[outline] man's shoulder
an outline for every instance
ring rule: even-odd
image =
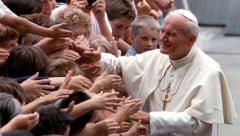
[[[203,66],[209,70],[214,70],[218,69],[219,70],[220,68],[220,64],[218,62],[208,55],[203,51],[200,49],[198,49],[197,52],[195,59],[198,63],[199,66]]]
[[[151,50],[143,53],[141,54],[149,58],[154,57],[152,58],[159,57],[159,59],[168,58],[169,58],[168,55],[164,54],[161,53],[159,49],[153,49],[155,50]]]

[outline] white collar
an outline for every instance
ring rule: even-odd
[[[195,54],[196,47],[194,45],[186,56],[180,59],[176,60],[171,60],[170,58],[170,63],[176,68],[180,67],[189,63],[190,63],[193,58]]]

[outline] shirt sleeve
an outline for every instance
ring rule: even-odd
[[[151,136],[167,135],[171,135],[176,136],[174,135],[181,136],[203,136],[201,135],[207,136],[211,136],[212,132],[212,124],[209,124],[201,121],[195,118],[190,116],[183,112],[178,113],[176,112],[150,112],[150,132]]]
[[[114,74],[119,74],[120,72],[120,68],[119,66],[117,57],[116,57],[113,55],[109,53],[101,53],[101,58],[98,63],[100,64],[103,71],[105,71],[107,67],[110,67],[111,69],[111,73]]]
[[[4,11],[0,9],[0,19],[1,19],[5,16],[5,12]]]
[[[168,135],[186,136],[190,136],[192,135],[191,126],[191,117],[188,115],[184,113],[170,112],[150,112],[150,132],[151,136]]]

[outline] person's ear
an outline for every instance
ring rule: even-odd
[[[191,44],[192,46],[194,44],[197,38],[196,36],[190,36],[189,41]]]

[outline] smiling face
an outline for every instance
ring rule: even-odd
[[[137,51],[138,53],[142,53],[146,51],[156,49],[157,47],[159,31],[156,29],[148,27],[142,27],[144,28],[140,28],[138,33],[137,35],[133,37],[133,46]]]
[[[160,33],[160,51],[161,53],[169,55],[170,58],[174,60],[176,60],[185,57],[191,49],[196,39],[196,36],[192,35],[187,35],[187,33],[188,21],[186,18],[179,14],[174,13],[170,13],[164,20]]]

